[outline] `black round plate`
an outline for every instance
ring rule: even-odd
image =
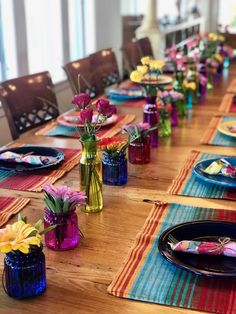
[[[54,157],[56,158],[56,162],[54,163],[42,165],[34,165],[23,163],[10,162],[6,161],[0,160],[0,169],[10,171],[14,171],[18,172],[25,171],[29,171],[36,170],[44,168],[52,167],[58,164],[63,160],[64,160],[64,153],[60,150],[48,147],[36,146],[24,146],[22,147],[18,147],[6,149],[2,151],[0,151],[0,154],[9,151],[20,154],[26,154],[31,152],[34,155],[38,155]]]
[[[158,242],[158,247],[160,252],[166,260],[178,267],[196,274],[212,277],[236,278],[236,258],[232,257],[222,256],[198,255],[187,253],[172,251],[168,243],[170,234],[179,241],[186,240],[211,241],[216,241],[221,237],[228,237],[235,241],[236,241],[236,223],[219,221],[205,220],[203,221],[194,221],[176,225],[168,229],[163,233],[161,235]]]

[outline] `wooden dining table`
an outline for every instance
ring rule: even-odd
[[[217,113],[221,100],[225,93],[229,84],[235,76],[236,65],[232,64],[230,70],[224,70],[222,78],[205,99],[193,106],[192,117],[180,119],[179,126],[172,128],[172,136],[160,139],[160,146],[151,150],[151,163],[144,165],[138,165],[128,164],[128,184],[119,187],[103,185],[104,208],[100,213],[88,214],[77,210],[79,226],[84,235],[77,248],[70,251],[57,252],[44,247],[47,270],[47,287],[46,292],[35,298],[24,300],[15,300],[6,295],[4,290],[0,288],[0,314],[41,313],[79,313],[83,314],[100,313],[126,314],[149,313],[189,313],[193,311],[180,308],[124,299],[112,296],[107,293],[107,288],[117,272],[121,267],[126,257],[145,221],[152,207],[152,201],[160,201],[177,202],[183,204],[216,208],[235,209],[235,201],[168,195],[167,190],[183,165],[191,150],[195,149],[206,152],[219,154],[236,155],[236,150],[232,147],[201,145],[200,141],[213,115]],[[0,196],[14,196],[27,197],[31,199],[30,203],[22,210],[22,215],[27,215],[29,222],[33,222],[44,216],[43,193],[0,189]],[[62,137],[51,137],[35,135],[35,130],[30,130],[14,142],[62,148],[80,148],[79,139]],[[56,182],[56,186],[63,184],[67,185],[76,190],[80,190],[79,177],[79,167],[78,165]],[[142,121],[142,108],[129,107],[117,105],[118,113],[136,115],[135,122]],[[4,254],[0,256],[0,271],[2,275]],[[10,219],[10,223],[16,221],[17,217],[15,216]]]

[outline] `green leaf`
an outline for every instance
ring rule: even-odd
[[[56,228],[58,226],[56,225],[52,225],[39,232],[40,235],[42,235],[49,231],[50,231]]]
[[[69,207],[69,202],[68,201],[64,201],[63,207],[62,210],[63,212],[67,212]]]
[[[43,221],[44,220],[40,219],[34,224],[34,226],[38,231],[42,225]]]

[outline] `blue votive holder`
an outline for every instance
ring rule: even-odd
[[[103,161],[102,164],[102,171],[103,183],[107,185],[110,185],[119,186],[127,183],[128,178],[127,167],[127,160],[125,154],[122,154],[112,158],[108,155],[104,155]]]
[[[17,299],[21,299],[36,296],[41,293],[45,291],[46,287],[46,276],[45,257],[41,246],[40,248],[36,247],[31,253],[25,254],[18,251],[7,253],[4,260],[5,286],[5,291],[9,296]]]

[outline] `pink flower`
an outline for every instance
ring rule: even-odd
[[[85,123],[86,121],[91,123],[92,122],[93,114],[93,110],[90,108],[89,108],[82,110],[80,113],[80,118],[81,122]]]
[[[84,109],[90,104],[91,100],[89,96],[85,93],[82,93],[74,95],[73,99],[72,100],[72,104],[76,105],[77,106],[81,109]]]
[[[146,123],[139,123],[138,126],[143,130],[147,130],[151,127],[150,124],[145,122]]]
[[[96,107],[99,113],[103,115],[103,116],[110,117],[114,114],[116,113],[116,107],[112,105],[111,106],[109,100],[105,99],[99,99],[96,103]]]

